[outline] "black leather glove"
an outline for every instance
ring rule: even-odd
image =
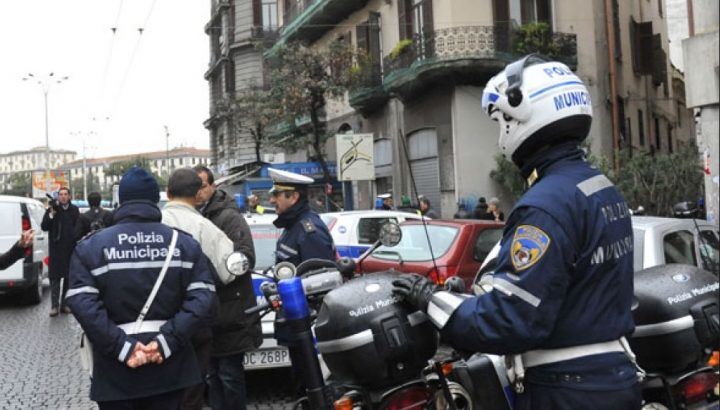
[[[392,293],[402,298],[422,312],[427,312],[427,308],[433,293],[439,290],[438,286],[430,280],[420,274],[402,274],[400,277],[392,282],[393,286]]]

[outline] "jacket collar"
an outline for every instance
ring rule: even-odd
[[[184,202],[178,201],[170,201],[165,205],[164,209],[176,209],[178,210],[190,212],[200,215],[200,213],[195,207],[191,206]]]
[[[272,222],[276,227],[281,228],[285,228],[292,225],[298,220],[306,213],[310,211],[308,202],[306,198],[302,198],[287,210],[278,216],[276,220]]]
[[[206,204],[201,209],[201,213],[208,216],[221,211],[226,208],[233,205],[234,201],[229,197],[225,191],[218,189],[217,188]],[[233,204],[228,204],[229,201]]]
[[[161,212],[157,205],[151,201],[141,200],[132,200],[124,202],[114,213],[113,218],[114,223],[149,222],[160,222],[162,218]]]
[[[521,175],[526,181],[529,187],[539,180],[552,169],[554,165],[567,160],[580,160],[585,158],[585,152],[578,146],[576,141],[571,141],[543,149],[526,161],[524,165],[520,168]]]

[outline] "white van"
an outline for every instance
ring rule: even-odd
[[[35,234],[33,246],[26,249],[26,257],[18,261],[5,270],[0,271],[0,295],[11,294],[19,294],[24,302],[30,304],[37,304],[41,301],[42,293],[42,280],[48,276],[48,234],[40,228],[45,209],[42,203],[34,199],[21,197],[0,195],[0,252],[7,252],[19,239],[23,230],[34,229]]]

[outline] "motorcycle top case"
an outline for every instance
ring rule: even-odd
[[[331,373],[345,384],[356,385],[373,389],[395,385],[419,377],[422,369],[437,350],[439,335],[425,314],[416,310],[392,295],[392,281],[397,278],[397,272],[389,271],[369,274],[352,280],[327,294],[319,311],[315,328],[318,349]]]
[[[635,273],[634,285],[635,301],[633,305],[633,314],[636,326],[630,342],[633,352],[637,355],[638,365],[648,372],[678,372],[692,367],[704,358],[704,348],[711,348],[718,345],[718,278],[710,273],[691,265],[669,264],[645,269]]]

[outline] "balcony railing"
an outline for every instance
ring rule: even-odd
[[[416,36],[403,48],[385,57],[383,68],[386,83],[388,78],[400,75],[402,71],[425,63],[458,60],[499,60],[503,62],[510,62],[525,54],[536,51],[575,67],[577,59],[576,38],[575,34],[557,33],[551,33],[544,50],[523,50],[524,43],[520,41],[518,31],[502,27],[490,26],[462,26],[428,31]]]

